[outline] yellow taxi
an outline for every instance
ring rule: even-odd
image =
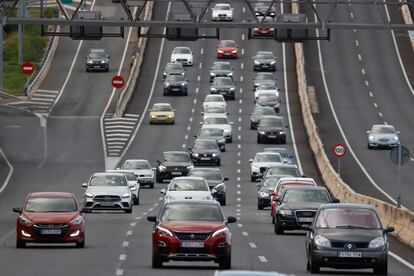
[[[155,103],[149,111],[150,123],[151,124],[163,124],[161,123],[170,124],[174,124],[175,120],[175,109],[173,109],[170,103]]]

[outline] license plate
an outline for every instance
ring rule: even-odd
[[[178,171],[179,172],[171,172],[172,175],[182,175],[182,173]]]
[[[222,95],[226,95],[228,93],[225,91],[220,91],[219,94]]]
[[[94,66],[94,68],[95,68],[97,69],[102,67],[98,66]]]
[[[203,157],[199,159],[203,160],[210,160],[210,158],[208,157]]]
[[[302,222],[313,222],[313,218],[310,218],[302,217],[297,219],[299,220],[297,221]]]
[[[270,66],[266,64],[262,64],[262,67],[268,67]]]
[[[107,206],[105,207],[114,206],[114,203],[112,202],[101,202],[101,204],[100,202],[101,206]]]
[[[181,89],[179,88],[172,88],[172,91],[179,91]]]
[[[338,252],[338,257],[351,258],[361,258],[362,256],[362,252],[351,252],[346,251],[342,252]]]
[[[191,241],[190,243],[190,241],[186,242],[188,241],[185,241],[181,242],[181,247],[188,248],[202,248],[204,247],[204,243],[202,242],[195,242]]]
[[[274,135],[269,135],[268,138],[276,138],[278,136]]]
[[[41,234],[46,235],[59,235],[61,234],[61,230],[59,229],[42,229],[41,232]]]

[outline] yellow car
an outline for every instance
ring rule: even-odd
[[[149,110],[150,124],[158,124],[163,123],[170,124],[174,124],[175,120],[175,115],[174,113],[175,109],[173,109],[170,103],[155,103],[151,109]]]

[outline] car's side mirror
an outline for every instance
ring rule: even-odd
[[[293,159],[294,157],[295,156],[291,155],[290,154],[289,159]]]
[[[157,218],[155,215],[149,215],[148,217],[147,215],[147,220],[151,222],[156,222]]]
[[[237,221],[237,218],[233,216],[228,216],[227,221],[227,223],[233,223]]]
[[[192,148],[190,147],[188,147],[187,150],[192,151]]]
[[[400,134],[400,131],[396,131],[396,134]]]
[[[128,187],[132,188],[130,187],[135,187],[137,185],[135,184],[128,184]]]
[[[228,177],[224,177],[223,181],[224,180],[225,181],[229,181],[229,178]]]
[[[197,135],[192,136],[195,138],[197,138]]]
[[[217,191],[214,187],[212,190],[211,188],[211,194],[214,195],[214,194],[218,192]]]
[[[306,231],[311,231],[312,230],[312,226],[310,225],[305,224],[301,226],[302,229]]]
[[[331,203],[340,203],[340,200],[336,198],[335,198],[331,200]]]
[[[86,188],[88,186],[87,183],[82,183],[82,187]]]
[[[14,208],[12,208],[12,210],[13,212],[21,214],[22,213],[22,209],[18,207]]]
[[[232,125],[235,123],[233,122],[228,123],[231,125]]]
[[[251,163],[253,162],[253,159],[251,159],[247,160]]]
[[[385,233],[389,233],[395,231],[395,228],[393,227],[388,227],[384,229],[383,232]]]
[[[161,194],[165,194],[166,193],[166,189],[161,189],[160,192]]]
[[[160,160],[156,160],[155,163],[160,164]]]
[[[108,54],[107,57],[109,60],[111,58]]]
[[[199,112],[203,115],[204,115],[204,112]]]
[[[287,129],[290,127],[287,125],[284,127]]]
[[[200,125],[204,124],[202,123],[204,122],[200,122]]]

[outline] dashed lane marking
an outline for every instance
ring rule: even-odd
[[[244,51],[245,53],[244,48],[242,48],[241,53],[243,55],[244,55]]]
[[[242,34],[242,38],[241,36],[242,40],[245,40],[245,34]]]
[[[130,225],[131,226],[133,227],[136,226],[136,222],[131,222]]]
[[[240,76],[240,82],[243,82],[244,77],[242,76]]]
[[[252,242],[248,244],[250,245],[249,246],[252,248],[257,248],[256,244]]]
[[[123,269],[117,269],[116,271],[116,275],[119,276],[123,275],[124,271]]]
[[[264,263],[268,261],[267,260],[264,256],[258,256],[259,260]]]
[[[244,65],[243,61],[240,65],[240,68],[243,69],[244,69]]]
[[[236,225],[238,226],[236,227],[242,228],[243,226],[244,225],[240,223]]]
[[[237,198],[237,201],[241,201],[241,198]]]
[[[358,60],[361,61],[362,61],[362,55],[360,54],[358,54]]]
[[[362,67],[361,71],[364,76],[366,73],[365,69],[363,68]]]
[[[128,247],[130,243],[128,242],[130,241],[124,241],[122,245],[124,247]]]
[[[199,68],[202,69],[202,62],[199,63]]]
[[[369,96],[372,98],[373,97],[373,93],[371,92],[369,92]]]
[[[127,237],[128,236],[132,235],[133,231],[129,230],[126,232]]]
[[[248,232],[244,231],[242,233],[243,236],[249,236]]]
[[[126,256],[127,258],[126,254],[122,254],[119,256],[119,260],[123,261],[126,260]]]
[[[355,43],[358,48],[359,45],[359,41],[357,40],[355,40]]]
[[[373,103],[374,107],[377,108],[378,108],[378,107],[377,103]]]
[[[204,52],[204,48],[201,48],[200,50],[200,54],[203,54]]]
[[[377,114],[381,117],[383,117],[383,114],[380,112]]]
[[[350,12],[350,17],[353,18],[354,18],[354,16],[353,12]]]
[[[201,76],[197,76],[197,81],[200,81],[201,80]]]
[[[365,85],[368,86],[369,86],[369,83],[366,79],[365,81]]]

